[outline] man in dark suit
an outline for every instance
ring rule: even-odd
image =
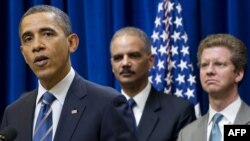
[[[69,17],[62,11],[54,7],[45,5],[39,5],[29,9],[23,16],[21,20],[19,30],[21,42],[21,51],[26,62],[38,78],[38,88],[25,94],[15,102],[7,107],[4,114],[1,129],[3,129],[9,126],[13,127],[18,133],[16,141],[32,141],[43,140],[42,138],[46,138],[46,141],[131,141],[136,141],[135,135],[132,131],[132,117],[128,110],[125,97],[120,94],[113,89],[95,84],[84,79],[74,71],[71,65],[70,56],[77,48],[79,40],[77,35],[72,32]],[[44,116],[39,113],[46,113]],[[48,128],[43,125],[50,125]],[[47,109],[42,111],[39,109]],[[46,129],[45,132],[41,129]],[[37,135],[40,138],[36,139]],[[37,120],[41,118],[42,120]]]
[[[184,126],[191,122],[195,119],[195,115],[194,110],[192,105],[183,99],[170,95],[164,94],[155,90],[151,85],[148,80],[148,73],[149,69],[153,66],[154,60],[154,56],[151,52],[151,48],[150,42],[147,36],[144,32],[137,28],[131,27],[125,27],[116,32],[113,37],[110,45],[112,69],[115,76],[120,83],[122,90],[122,92],[129,101],[134,100],[136,104],[134,104],[133,109],[135,120],[137,130],[136,131],[139,141],[172,141],[176,140],[179,132]]]

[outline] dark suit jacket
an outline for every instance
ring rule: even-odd
[[[63,106],[57,129],[55,134],[54,141],[135,141],[135,135],[131,132],[132,128],[132,121],[131,116],[127,111],[127,106],[125,97],[124,97],[113,89],[95,84],[85,80],[77,74],[76,74],[72,83],[69,89]],[[35,103],[37,95],[37,89],[33,91],[26,94],[19,99],[15,102],[6,108],[3,119],[1,127],[2,129],[8,126],[14,127],[17,131],[18,135],[15,141],[31,141],[32,139],[33,122],[35,106]],[[78,112],[74,114],[71,110],[77,110]]]
[[[195,116],[193,105],[192,105],[183,99],[182,98],[178,98],[174,96],[165,94],[158,92],[152,87],[143,112],[142,115],[141,119],[139,123],[137,131],[138,131],[138,140],[141,141],[173,141],[177,140],[178,134],[180,130],[181,129],[186,125],[196,119]]]

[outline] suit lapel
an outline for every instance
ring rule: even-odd
[[[250,124],[250,108],[247,104],[242,101],[242,102],[241,106],[237,114],[234,124]]]
[[[34,116],[35,106],[36,108],[35,103],[37,95],[37,89],[27,94],[28,96],[28,97],[25,101],[23,105],[23,107],[24,109],[17,112],[21,112],[20,113],[16,115],[19,115],[19,121],[31,121],[29,122],[20,122],[20,127],[22,127],[22,132],[26,132],[22,134],[25,135],[27,135],[27,137],[25,137],[25,140],[32,140],[33,132],[33,124]],[[25,111],[25,113],[22,112]]]
[[[86,96],[86,89],[84,83],[78,74],[77,73],[68,91],[62,110],[58,124],[57,130],[55,135],[54,140],[71,140],[71,138],[79,121],[79,120],[84,112],[85,106],[86,108],[86,103],[83,101],[85,96]]]
[[[202,117],[201,118],[200,122],[198,124],[198,132],[194,134],[197,134],[197,139],[194,140],[197,141],[206,141],[207,139],[207,131],[208,117],[209,116],[208,113]]]
[[[159,119],[158,114],[157,116],[156,111],[161,107],[160,104],[159,99],[157,94],[153,88],[152,87],[148,98],[149,99],[147,99],[145,107],[143,112],[142,115],[140,122],[138,126],[138,135],[139,141],[147,141],[150,136]]]

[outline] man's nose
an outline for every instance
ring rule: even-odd
[[[130,66],[131,65],[130,60],[128,56],[124,56],[122,61],[122,65],[125,66]]]
[[[34,40],[32,47],[32,51],[34,52],[38,52],[43,49],[44,49],[45,45],[43,43],[41,39],[37,38],[35,39]]]
[[[215,70],[215,68],[213,64],[210,64],[207,68],[206,73],[210,75],[213,74],[214,74]]]

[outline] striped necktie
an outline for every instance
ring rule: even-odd
[[[51,93],[47,92],[43,94],[43,97],[41,107],[37,120],[36,124],[35,129],[33,140],[34,141],[52,141],[52,132],[53,134],[52,125],[52,112],[51,105],[55,99],[55,98]]]
[[[218,123],[220,122],[223,117],[223,115],[219,113],[216,113],[213,118],[213,120],[212,118],[213,123],[210,134],[210,138],[209,141],[221,141],[222,137],[219,127]]]

